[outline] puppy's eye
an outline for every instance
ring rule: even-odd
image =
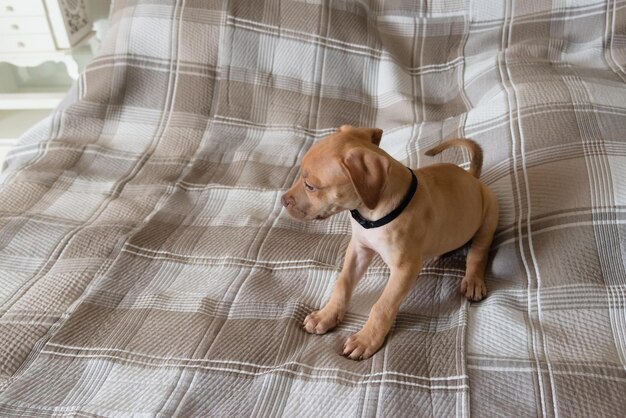
[[[306,190],[311,192],[315,191],[315,187],[314,187],[309,184],[305,182],[304,185]]]

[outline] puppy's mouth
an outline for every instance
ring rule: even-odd
[[[327,211],[321,213],[314,218],[316,220],[324,220],[338,213],[341,209],[335,206],[330,207]]]
[[[297,207],[293,205],[289,205],[291,206],[286,207],[286,209],[289,215],[295,218],[300,220],[304,220],[306,218],[307,214],[303,211]]]
[[[333,206],[318,214],[317,215],[311,214],[295,205],[290,205],[286,207],[286,209],[289,215],[299,220],[304,221],[318,220],[319,221],[325,220],[335,214],[339,212],[341,209],[335,206]]]
[[[332,213],[323,213],[316,216],[310,216],[306,213],[295,207],[289,207],[287,210],[290,215],[295,218],[302,221],[307,221],[316,220],[320,221],[328,218],[334,214]]]

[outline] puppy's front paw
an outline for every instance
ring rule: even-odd
[[[341,314],[335,310],[324,307],[322,310],[311,312],[305,319],[303,324],[306,331],[313,334],[323,334],[337,326],[340,322],[342,318]]]
[[[484,280],[474,277],[465,276],[462,281],[460,287],[460,291],[468,300],[473,301],[479,301],[483,299],[487,294],[487,290],[485,285]]]
[[[375,336],[363,330],[361,330],[347,339],[344,345],[343,351],[343,355],[354,360],[361,360],[369,358],[376,352],[378,351],[383,344],[385,336]]]

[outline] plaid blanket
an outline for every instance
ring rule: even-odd
[[[28,133],[10,153],[0,181],[0,416],[392,416],[625,416],[626,397],[626,1],[441,1],[116,0],[102,51],[81,76],[61,106]],[[347,213],[312,223],[295,222],[282,209],[279,197],[298,175],[300,159],[310,146],[342,124],[383,128],[382,148],[413,168],[444,160],[466,165],[467,155],[451,150],[433,159],[422,153],[445,138],[471,137],[485,148],[484,180],[497,194],[502,211],[487,273],[488,298],[470,305],[457,291],[465,266],[466,247],[425,264],[383,348],[371,360],[354,362],[339,355],[344,340],[362,326],[387,277],[388,269],[377,259],[356,291],[343,325],[324,337],[302,331],[303,317],[327,301],[350,235]]]

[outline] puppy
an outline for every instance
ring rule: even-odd
[[[402,302],[419,273],[424,261],[456,249],[472,240],[466,263],[466,272],[459,289],[468,300],[479,301],[486,295],[484,276],[489,250],[498,220],[498,204],[494,193],[478,180],[482,164],[482,152],[478,144],[468,139],[449,140],[428,151],[426,155],[433,156],[452,146],[460,146],[470,151],[472,157],[469,172],[453,164],[436,164],[417,170],[410,170],[379,148],[383,130],[344,125],[334,133],[313,145],[303,158],[300,177],[282,197],[282,204],[290,215],[301,220],[324,219],[343,210],[351,210],[352,237],[346,252],[344,263],[329,301],[323,308],[308,315],[303,324],[308,333],[323,334],[337,326],[343,319],[354,288],[366,271],[374,255],[378,253],[390,269],[390,277],[380,297],[371,309],[367,322],[361,330],[346,340],[343,350],[345,356],[357,360],[369,358],[382,346]]]

